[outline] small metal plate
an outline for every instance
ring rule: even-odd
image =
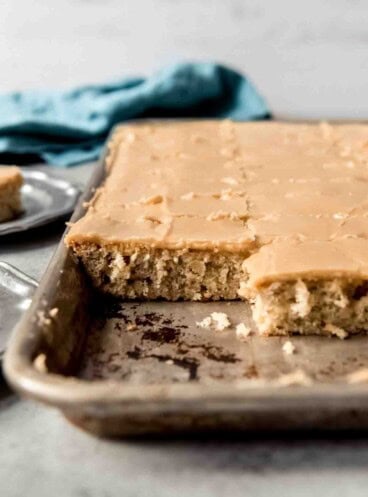
[[[23,313],[30,305],[32,296],[37,286],[37,282],[10,265],[0,261],[0,360],[4,352],[7,342],[11,332],[17,322]]]
[[[42,171],[31,168],[22,168],[22,172],[24,179],[24,184],[22,188],[22,203],[24,208],[24,212],[14,220],[0,224],[0,235],[7,235],[28,230],[37,227],[41,226],[70,214],[73,210],[80,193],[79,189],[75,186],[64,180],[58,178]]]

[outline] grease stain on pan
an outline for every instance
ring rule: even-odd
[[[241,362],[235,351],[220,343],[221,337],[217,337],[219,343],[214,343],[214,332],[201,330],[190,326],[185,315],[179,317],[176,312],[170,312],[170,304],[163,309],[162,304],[148,303],[122,303],[108,298],[104,303],[99,304],[97,325],[90,330],[88,338],[80,376],[89,380],[111,378],[142,383],[200,381],[204,377],[211,377],[216,380],[239,376],[239,369]],[[160,313],[151,309],[160,309]]]

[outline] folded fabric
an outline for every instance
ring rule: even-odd
[[[105,84],[81,87],[73,90],[61,92],[29,91],[0,95],[0,154],[6,154],[7,159],[26,155],[30,155],[53,165],[66,167],[75,164],[97,159],[101,151],[105,139],[112,126],[118,122],[139,118],[217,117],[238,120],[250,120],[271,117],[265,102],[246,77],[229,68],[217,64],[207,63],[183,63],[169,67],[146,79],[132,78]]]

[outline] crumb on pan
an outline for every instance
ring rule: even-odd
[[[214,312],[209,316],[205,317],[202,321],[196,322],[196,325],[201,328],[208,329],[212,328],[218,331],[222,331],[230,327],[231,323],[226,313],[218,312]]]
[[[285,342],[282,347],[283,352],[287,355],[291,355],[295,353],[296,349],[295,345],[289,340]]]
[[[243,323],[239,323],[236,327],[235,329],[237,338],[241,340],[242,339],[247,338],[251,333],[251,328]]]
[[[207,317],[206,317],[201,321],[197,321],[196,323],[197,327],[203,328],[204,329],[208,329],[211,327],[212,321],[211,317],[209,316]]]
[[[230,327],[231,325],[230,321],[227,315],[227,314],[220,312],[213,312],[212,314],[211,312],[211,317],[214,324],[216,330],[221,331]]]

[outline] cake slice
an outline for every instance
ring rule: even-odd
[[[251,303],[254,319],[261,333],[271,335],[299,333],[343,336],[368,329],[368,125],[293,124],[274,122],[236,123],[229,121],[186,121],[178,122],[134,124],[118,127],[111,141],[106,161],[107,179],[92,200],[85,215],[72,227],[66,237],[66,242],[80,261],[95,287],[103,292],[130,299],[210,300],[243,298]]]
[[[244,261],[243,268],[248,277],[241,284],[239,295],[252,303],[253,318],[260,333],[266,335],[315,334],[335,335],[343,339],[350,333],[357,333],[368,330],[368,264],[367,239],[349,237],[326,241],[307,240],[303,241],[280,241],[264,246],[256,253]]]
[[[23,181],[20,169],[14,166],[0,166],[0,222],[5,222],[17,216],[22,211],[21,202],[21,196],[20,191]]]

